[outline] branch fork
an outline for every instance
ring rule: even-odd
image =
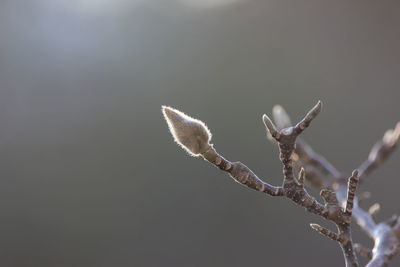
[[[379,210],[377,205],[371,209],[370,213],[366,212],[359,207],[356,193],[359,182],[368,174],[384,162],[397,146],[400,138],[400,123],[392,130],[387,131],[382,140],[373,147],[367,160],[360,166],[359,170],[354,170],[348,179],[344,179],[341,173],[323,157],[314,152],[310,146],[298,137],[307,128],[320,112],[323,104],[319,101],[296,125],[292,126],[289,116],[281,106],[274,106],[273,113],[275,123],[266,115],[261,116],[270,140],[275,141],[279,148],[279,157],[283,167],[283,181],[281,186],[274,186],[261,179],[249,168],[241,162],[231,162],[218,153],[211,143],[211,134],[207,127],[204,123],[170,107],[163,106],[162,110],[171,132],[176,142],[186,150],[192,156],[201,157],[221,170],[228,173],[235,181],[251,189],[273,196],[283,196],[303,207],[308,211],[336,224],[337,233],[317,224],[310,224],[311,228],[323,235],[339,243],[342,249],[346,266],[359,266],[356,251],[362,256],[366,257],[371,260],[367,266],[372,267],[386,266],[393,256],[400,253],[400,221],[397,216],[386,222],[375,223],[373,216]],[[375,247],[371,250],[357,244],[353,244],[351,233],[351,223],[353,217],[375,242]],[[305,187],[306,182],[319,190],[324,203],[318,201],[308,193]],[[325,181],[322,176],[327,176],[331,181]]]

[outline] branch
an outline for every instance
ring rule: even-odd
[[[358,224],[374,241],[374,249],[370,256],[371,260],[367,266],[372,267],[386,266],[394,255],[399,254],[400,240],[400,223],[397,215],[388,222],[382,222],[378,224],[374,221],[374,217],[379,210],[379,204],[373,205],[367,213],[358,206],[358,202],[370,196],[368,191],[360,196],[358,200],[351,196],[353,203],[352,215],[354,216]],[[318,169],[324,174],[334,177],[336,181],[333,186],[340,202],[346,203],[346,210],[348,210],[349,204],[349,193],[346,200],[346,187],[342,178],[342,174],[338,171],[323,157],[314,152],[310,146],[302,140],[298,140],[296,149],[297,161],[305,163],[306,170],[311,169],[311,170]],[[381,165],[395,149],[400,140],[400,121],[393,130],[391,129],[387,131],[381,141],[377,142],[372,149],[368,158],[359,168],[359,180]],[[278,106],[273,109],[275,122],[279,125],[290,122],[290,118],[281,106]],[[313,186],[319,189],[326,187],[326,183],[319,177],[314,177],[311,183]],[[350,188],[350,179],[349,184],[348,188]],[[360,250],[359,245],[357,250]]]
[[[259,178],[246,166],[239,162],[230,162],[218,153],[210,142],[211,138],[211,134],[203,122],[192,118],[181,112],[169,107],[163,107],[163,113],[176,142],[193,156],[202,157],[207,161],[222,170],[229,173],[234,180],[252,189],[266,193],[272,196],[284,196],[312,213],[316,214],[336,224],[339,231],[337,240],[339,241],[345,256],[346,266],[358,266],[357,259],[353,250],[350,229],[351,214],[346,213],[340,206],[333,193],[322,192],[326,201],[325,205],[320,203],[305,190],[304,186],[305,174],[305,170],[301,169],[296,179],[294,174],[292,157],[295,149],[297,137],[308,127],[313,119],[318,115],[321,110],[322,105],[320,100],[306,115],[301,121],[294,126],[278,130],[269,117],[264,114],[263,119],[264,123],[270,134],[278,143],[280,151],[280,159],[283,165],[283,184],[279,187],[270,185]],[[349,191],[353,192],[353,188]]]
[[[376,169],[386,161],[389,156],[393,153],[399,142],[400,138],[400,122],[398,122],[394,129],[387,130],[382,139],[377,142],[372,148],[369,155],[367,160],[363,162],[359,168],[360,172],[360,178],[362,179]]]
[[[282,196],[284,193],[282,188],[280,187],[273,186],[263,181],[248,168],[247,166],[240,162],[231,162],[227,160],[217,153],[211,144],[209,149],[201,155],[204,159],[211,163],[220,169],[229,173],[232,178],[237,182],[250,188],[258,191],[266,193],[272,196]]]
[[[306,164],[308,164],[320,170],[323,174],[328,175],[336,179],[340,177],[341,175],[339,171],[324,157],[316,153],[306,142],[301,139],[299,139],[296,148],[295,153],[298,154],[299,158]]]
[[[280,196],[284,194],[281,188],[273,186],[263,181],[258,177],[245,165],[240,162],[230,162],[216,152],[215,148],[210,144],[211,134],[207,127],[204,123],[170,107],[163,106],[162,109],[164,116],[175,141],[184,149],[193,156],[198,157],[200,156],[222,170],[228,172],[235,181],[252,189],[266,193],[272,196]]]
[[[354,203],[354,199],[357,187],[359,181],[358,172],[359,171],[355,170],[350,177],[348,183],[347,198],[345,210],[345,213],[350,216],[352,215],[352,211]]]
[[[325,174],[329,175],[335,178],[341,176],[340,172],[327,160],[322,156],[314,152],[312,148],[305,142],[298,137],[295,150],[296,155],[300,158],[303,163],[321,171]],[[273,109],[273,114],[274,120],[279,129],[287,128],[291,126],[291,121],[289,116],[282,106],[276,105]]]
[[[373,236],[375,241],[372,258],[370,262],[367,265],[367,267],[372,267],[387,266],[390,261],[395,255],[399,253],[398,249],[398,245],[399,241],[395,234],[394,229],[385,223],[383,222],[378,224],[374,230]]]
[[[356,196],[357,186],[361,178],[369,173],[381,164],[393,151],[400,139],[400,122],[396,125],[395,129],[387,131],[382,140],[374,146],[367,161],[361,165],[359,172],[354,171],[346,183],[341,173],[323,157],[314,152],[310,146],[297,137],[305,130],[321,111],[322,105],[320,101],[295,126],[291,126],[290,118],[281,106],[274,106],[273,113],[276,125],[267,115],[263,115],[263,121],[268,131],[270,139],[275,140],[279,148],[279,157],[283,165],[283,181],[281,186],[274,186],[262,180],[243,163],[229,161],[217,152],[211,142],[211,134],[207,127],[204,123],[170,107],[163,107],[163,113],[175,141],[192,156],[201,157],[221,170],[226,172],[237,182],[250,188],[267,194],[271,196],[284,196],[307,210],[332,222],[337,226],[337,233],[315,224],[311,224],[312,228],[340,244],[345,258],[346,266],[359,266],[355,251],[371,259],[367,266],[372,267],[386,266],[393,256],[400,253],[400,221],[398,217],[394,217],[386,222],[376,223],[373,216],[378,211],[378,206],[374,204],[369,213],[360,208]],[[350,225],[352,216],[374,241],[374,248],[372,252],[360,245],[353,247]],[[325,203],[322,204],[309,194],[304,187],[305,180],[318,189]],[[320,173],[335,178],[332,186],[322,179]],[[294,168],[300,171],[296,177]]]
[[[334,241],[338,241],[336,242],[342,243],[346,241],[346,240],[342,238],[339,234],[335,233],[332,231],[317,224],[312,224],[314,223],[310,224],[311,228],[312,228],[321,234],[333,240]]]

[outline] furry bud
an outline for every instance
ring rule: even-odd
[[[165,119],[168,125],[170,131],[176,142],[192,156],[198,156],[202,154],[208,150],[210,146],[211,134],[209,130],[205,124],[201,121],[193,118],[187,115],[180,111],[170,107],[162,106],[162,111]]]

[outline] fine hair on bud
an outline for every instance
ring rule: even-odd
[[[180,111],[170,107],[162,106],[162,111],[165,119],[168,125],[170,131],[175,141],[191,155],[194,156],[198,156],[202,154],[208,150],[210,146],[211,134],[209,130],[205,124],[201,121],[193,118],[187,115]]]

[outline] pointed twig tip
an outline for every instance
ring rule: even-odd
[[[275,139],[279,138],[279,133],[276,127],[273,123],[271,119],[265,114],[263,114],[262,118],[263,122],[267,129],[270,133],[273,138]]]
[[[315,119],[317,115],[321,112],[322,106],[322,102],[319,100],[315,106],[309,110],[307,114],[305,116],[295,127],[297,134],[300,134],[306,128],[310,125],[311,121]]]
[[[369,208],[368,212],[372,217],[376,217],[376,216],[380,210],[381,208],[380,204],[379,203],[375,203]]]
[[[172,109],[168,106],[164,105],[163,106],[162,104],[161,109],[163,113],[168,112]]]
[[[271,119],[265,114],[263,114],[262,117],[262,119],[266,125],[268,123],[269,124],[273,124]]]
[[[359,172],[356,168],[354,171],[353,169],[352,176],[352,177],[357,178],[358,178],[359,174],[358,176]]]
[[[305,177],[305,171],[304,167],[301,167],[300,172],[299,170],[299,175],[298,180],[300,185],[302,186],[304,185]]]
[[[400,138],[400,123],[399,121],[393,129],[391,129],[387,130],[384,135],[383,140],[384,143],[392,147],[396,145],[399,142]]]
[[[345,213],[349,216],[353,215],[352,214],[352,210],[354,205],[354,200],[355,196],[359,181],[358,170],[354,170],[348,180],[347,197],[347,199],[345,209]]]
[[[321,100],[318,100],[316,105],[311,109],[315,115],[315,116],[319,114],[321,112],[322,108],[323,105]]]
[[[267,115],[265,114],[262,115],[262,120],[264,121],[268,119],[269,119]]]
[[[321,234],[335,241],[342,243],[345,241],[339,234],[335,233],[332,231],[317,224],[312,223],[310,224],[311,228],[312,228]]]

